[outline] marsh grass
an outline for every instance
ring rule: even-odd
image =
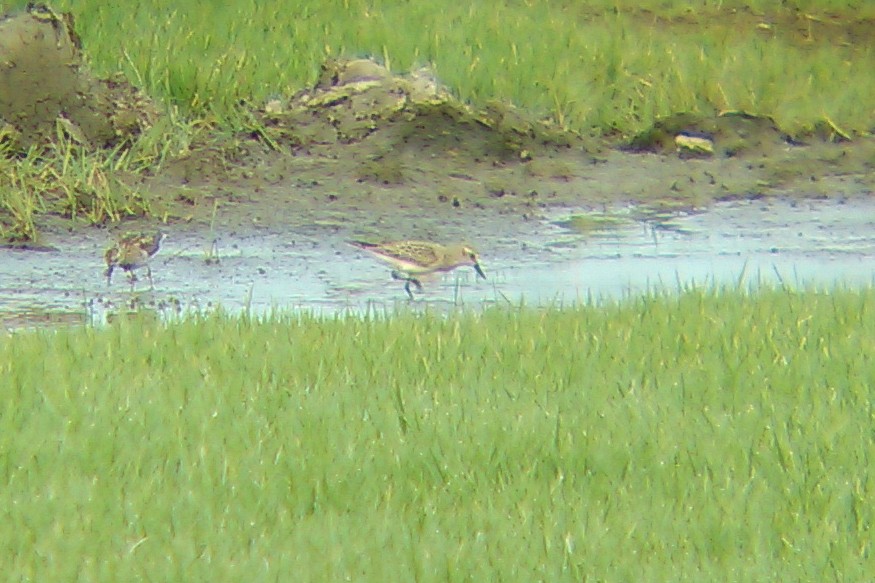
[[[147,199],[126,179],[159,166],[167,159],[186,155],[193,140],[207,141],[205,136],[216,129],[215,119],[184,120],[176,108],[170,108],[167,115],[132,144],[122,144],[111,150],[91,151],[60,134],[58,140],[45,148],[33,148],[21,156],[15,156],[8,152],[0,152],[0,207],[5,211],[4,224],[0,237],[14,241],[35,241],[39,235],[34,221],[40,213],[51,212],[62,216],[83,218],[94,225],[152,214],[154,202]]]
[[[4,169],[5,180],[0,179],[0,206],[3,210],[4,218],[0,236],[4,240],[12,243],[31,242],[37,240],[37,230],[35,222],[35,216],[40,209],[42,198],[34,192],[34,184],[25,178],[12,161],[0,159],[0,167]]]
[[[233,110],[241,100],[258,104],[278,95],[289,95],[313,83],[326,56],[374,57],[399,73],[424,65],[434,66],[438,78],[462,98],[482,105],[492,100],[506,100],[579,131],[631,133],[650,126],[655,116],[690,111],[744,110],[773,116],[790,133],[807,129],[826,117],[853,131],[872,130],[871,112],[864,105],[875,90],[875,54],[867,43],[835,42],[812,33],[800,41],[799,26],[822,26],[834,36],[843,26],[875,15],[875,6],[848,6],[833,0],[799,1],[795,12],[777,11],[773,3],[756,0],[685,2],[626,2],[611,0],[582,3],[548,1],[482,4],[369,2],[355,0],[333,3],[301,1],[277,5],[241,0],[221,5],[156,0],[131,6],[88,1],[58,3],[60,9],[74,9],[80,33],[95,67],[106,74],[120,69],[152,95],[200,116],[211,109]],[[748,16],[761,13],[761,21]]]
[[[508,308],[456,314],[405,313],[339,317],[278,313],[268,317],[212,315],[164,325],[134,318],[102,329],[83,327],[16,333],[0,339],[3,390],[0,411],[0,539],[6,541],[0,567],[10,580],[278,580],[293,574],[296,581],[643,580],[864,580],[871,574],[871,528],[875,515],[873,412],[875,377],[875,288],[856,291],[695,290],[561,309]]]
[[[149,212],[149,203],[117,177],[117,171],[127,167],[126,153],[120,150],[106,152],[90,153],[68,141],[59,141],[47,151],[40,152],[32,151],[21,159],[0,160],[0,165],[6,171],[0,179],[0,203],[8,212],[9,222],[6,237],[13,233],[19,234],[23,240],[33,240],[37,237],[34,222],[35,209],[44,212],[49,210],[68,217],[81,216],[95,225],[129,216],[139,216]]]

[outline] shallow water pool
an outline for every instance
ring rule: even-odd
[[[413,305],[442,309],[461,304],[468,306],[508,302],[538,305],[637,294],[656,288],[673,290],[688,285],[780,283],[793,286],[866,285],[875,279],[875,202],[864,198],[841,202],[820,200],[807,201],[761,200],[718,203],[706,212],[684,212],[656,217],[633,207],[611,209],[611,227],[586,233],[567,228],[567,219],[584,211],[552,210],[537,219],[513,222],[484,216],[446,225],[449,235],[466,233],[478,246],[489,280],[478,280],[468,267],[427,282]],[[248,309],[260,314],[273,309],[306,309],[324,313],[390,308],[409,304],[401,282],[391,280],[387,266],[344,242],[349,232],[315,226],[305,229],[256,229],[242,235],[174,228],[152,265],[156,288],[151,291],[143,273],[133,293],[123,272],[117,272],[110,287],[103,277],[102,251],[108,241],[102,232],[71,234],[51,252],[5,250],[0,255],[0,308],[8,327],[45,323],[52,325],[72,321],[103,321],[109,313],[146,307],[167,314],[222,307],[233,312]],[[220,261],[207,262],[214,239]]]

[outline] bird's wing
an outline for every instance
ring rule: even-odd
[[[434,245],[421,242],[411,241],[407,241],[399,244],[386,246],[380,249],[380,252],[389,257],[422,265],[430,265],[435,263],[441,259]]]
[[[118,238],[118,246],[122,247],[131,245],[135,243],[142,238],[142,234],[140,232],[128,231]]]

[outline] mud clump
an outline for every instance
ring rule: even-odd
[[[475,108],[457,99],[437,81],[431,70],[423,68],[404,75],[396,75],[372,60],[330,60],[323,64],[320,78],[313,88],[299,93],[286,102],[274,99],[257,112],[258,119],[277,143],[309,152],[317,151],[322,147],[334,147],[367,143],[373,147],[369,160],[378,161],[404,150],[419,150],[437,148],[468,159],[496,159],[500,161],[526,161],[542,147],[587,147],[577,134],[526,116],[509,104],[494,102],[482,108]]]
[[[626,147],[627,151],[667,154],[676,153],[682,157],[709,157],[713,155],[731,157],[747,154],[764,154],[796,143],[791,137],[780,129],[772,118],[739,111],[728,111],[711,118],[689,113],[680,113],[659,120],[649,129],[635,136]]]
[[[7,15],[0,20],[0,135],[7,151],[22,152],[34,146],[45,145],[62,137],[90,149],[111,147],[132,139],[154,123],[159,114],[156,106],[138,90],[120,77],[98,79],[91,75],[82,57],[80,40],[75,31],[72,14],[58,14],[45,5],[30,3],[24,12]]]

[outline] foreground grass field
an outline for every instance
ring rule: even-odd
[[[79,328],[19,333],[0,339],[3,405],[0,409],[0,569],[9,580],[304,581],[690,581],[757,580],[861,581],[871,576],[875,439],[875,328],[875,288],[858,291],[687,291],[675,296],[649,296],[609,305],[556,309],[488,310],[479,314],[327,318],[302,315],[265,318],[212,316],[164,326],[133,321],[103,329]]]

